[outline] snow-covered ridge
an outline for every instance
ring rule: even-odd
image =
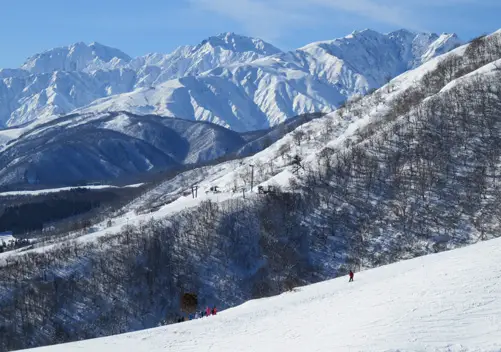
[[[312,43],[297,50],[315,53],[322,52],[327,52],[334,55],[340,59],[359,67],[360,70],[368,69],[367,63],[370,63],[368,56],[372,50],[376,50],[387,51],[385,59],[396,60],[392,55],[397,47],[400,57],[395,68],[395,62],[379,62],[378,64],[388,65],[388,70],[386,79],[395,75],[391,70],[405,70],[415,68],[422,64],[439,55],[451,50],[455,47],[461,45],[462,41],[454,34],[416,33],[404,29],[386,34],[382,34],[372,30],[368,29],[361,31],[356,31],[346,37],[337,39]],[[353,61],[354,58],[359,61]]]
[[[34,74],[38,74],[51,73],[55,71],[87,71],[108,65],[109,67],[122,65],[130,62],[132,59],[126,54],[117,49],[111,48],[98,43],[92,43],[88,45],[81,42],[65,47],[55,48],[29,58],[20,68]]]
[[[240,130],[247,130],[254,127],[265,128],[298,114],[333,110],[340,101],[355,94],[362,94],[385,83],[389,77],[393,77],[435,55],[444,52],[459,42],[456,38],[412,33],[407,31],[385,35],[370,31],[362,31],[338,40],[313,44],[292,53],[283,53],[272,45],[261,40],[228,33],[209,38],[197,45],[180,47],[170,54],[150,54],[133,59],[119,50],[96,43],[89,44],[77,43],[68,47],[52,49],[29,58],[20,70],[0,70],[0,126],[13,126],[55,115],[62,115],[92,103],[99,99],[144,88],[156,87],[166,82],[168,87],[181,84],[186,88],[165,92],[167,98],[136,106],[133,101],[127,104],[120,102],[115,103],[134,113],[166,113],[183,118],[209,121]],[[247,64],[264,57],[273,57],[270,63],[277,62],[278,67],[261,63],[259,68]],[[214,81],[195,82],[201,74],[216,69],[209,75]],[[222,74],[227,66],[233,66],[231,78]],[[188,82],[167,82],[184,78]],[[142,94],[140,89],[133,94]]]
[[[292,52],[282,53],[243,63],[239,62],[215,68],[200,75],[181,78],[163,83],[151,89],[143,89],[98,100],[81,110],[85,112],[97,112],[121,110],[177,116],[185,119],[209,121],[239,131],[245,131],[268,128],[300,114],[315,112],[332,112],[346,99],[356,95],[364,95],[370,90],[382,86],[390,79],[429,60],[437,55],[449,50],[461,42],[455,36],[413,33],[408,31],[400,31],[385,35],[371,30],[365,30],[340,39],[314,43]]]
[[[356,274],[354,283],[348,283],[346,277],[300,288],[276,297],[248,302],[235,308],[220,312],[216,316],[144,331],[37,349],[32,351],[63,352],[90,350],[96,352],[105,352],[111,348],[125,352],[196,351],[308,351],[434,351],[438,352],[463,351],[498,351],[501,347],[501,319],[501,287],[498,283],[501,273],[497,260],[501,255],[501,240],[497,239],[466,248],[407,261]]]

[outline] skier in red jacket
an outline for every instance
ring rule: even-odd
[[[206,315],[207,317],[211,315],[211,310],[207,305],[206,311]]]
[[[215,305],[212,309],[212,315],[216,315],[217,314],[217,310]]]
[[[350,269],[349,276],[349,282],[353,282],[354,280],[354,274]]]

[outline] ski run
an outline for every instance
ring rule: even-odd
[[[251,301],[237,307],[220,312],[215,316],[138,332],[67,344],[36,349],[41,352],[66,352],[81,351],[106,352],[111,350],[125,352],[147,352],[174,351],[178,352],[205,351],[231,352],[242,351],[431,351],[455,352],[478,351],[501,351],[501,268],[498,263],[501,253],[501,240],[497,239],[452,251],[427,256],[357,273],[353,283],[348,283],[348,277],[341,277],[330,281],[299,288],[275,297]]]

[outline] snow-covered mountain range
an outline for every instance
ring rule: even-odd
[[[154,85],[171,79],[198,74],[224,64],[250,61],[280,52],[280,50],[261,40],[244,37],[231,33],[210,38],[195,46],[182,46],[170,54],[151,54],[134,59],[119,50],[96,43],[89,44],[77,43],[67,47],[53,49],[29,58],[21,68],[15,69],[0,70],[0,126],[14,126],[34,120],[68,113],[75,109],[90,103],[99,98],[131,91],[137,88]]]
[[[46,119],[82,108],[87,112],[99,112],[113,110],[159,114],[187,119],[209,121],[240,131],[266,128],[303,113],[333,110],[348,97],[379,87],[391,78],[457,46],[461,41],[453,34],[442,35],[415,33],[403,30],[387,34],[364,30],[339,39],[314,43],[294,51],[284,52],[261,40],[228,33],[209,38],[197,45],[180,47],[170,54],[150,54],[134,59],[119,50],[96,43],[89,44],[79,43],[67,47],[53,49],[29,58],[21,68],[0,70],[0,126],[15,126],[39,119]]]

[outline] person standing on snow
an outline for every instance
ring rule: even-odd
[[[217,310],[215,305],[212,309],[212,315],[216,315],[217,314]]]
[[[354,280],[354,274],[352,270],[350,270],[349,275],[349,282],[353,282]]]
[[[206,311],[206,315],[207,317],[211,315],[211,310],[207,305]]]

